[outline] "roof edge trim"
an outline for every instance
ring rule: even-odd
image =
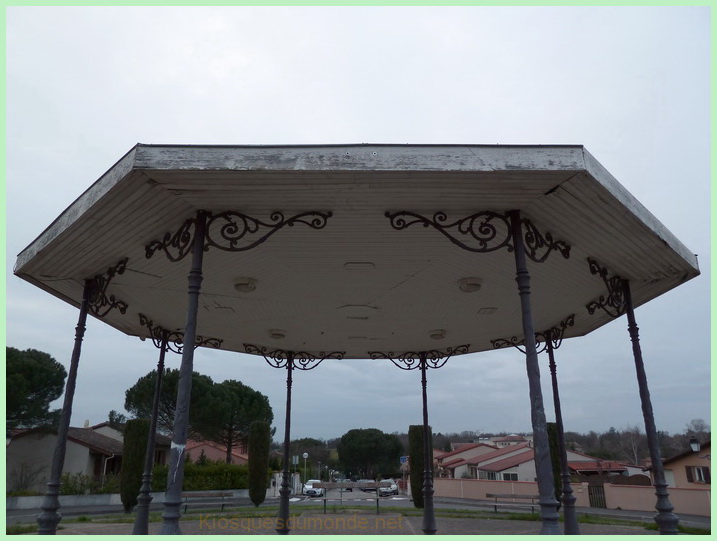
[[[82,216],[87,209],[104,196],[123,178],[133,169],[138,144],[133,147],[72,203],[31,243],[18,255],[14,269],[14,274],[20,274],[23,266],[33,259],[36,254],[55,239]]]

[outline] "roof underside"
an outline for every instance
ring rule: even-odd
[[[505,248],[482,254],[460,249],[436,229],[418,224],[397,231],[385,213],[408,211],[432,218],[437,211],[445,212],[449,222],[483,211],[502,213],[516,209],[543,233],[571,245],[569,260],[554,251],[543,264],[529,261],[535,329],[547,330],[574,314],[574,325],[566,330],[566,337],[584,335],[612,320],[601,311],[589,316],[586,305],[607,292],[604,281],[589,271],[588,257],[630,282],[635,305],[640,305],[698,275],[696,258],[580,146],[398,146],[394,145],[205,147],[137,145],[83,194],[18,256],[15,274],[78,307],[84,281],[128,258],[126,272],[113,278],[107,292],[128,305],[125,315],[114,309],[102,321],[130,335],[146,336],[139,313],[167,330],[185,330],[188,275],[192,255],[173,263],[160,251],[147,259],[144,247],[175,232],[201,209],[216,215],[231,210],[269,223],[277,210],[287,218],[303,212],[332,213],[324,228],[316,229],[301,223],[281,228],[254,249],[236,252],[211,247],[205,251],[197,333],[222,340],[222,349],[244,352],[244,344],[312,352],[344,351],[347,358],[368,358],[368,351],[418,351],[470,344],[469,352],[492,349],[492,340],[522,335],[520,302],[515,281],[514,254]],[[468,277],[481,278],[482,288],[469,294],[459,290],[458,280]],[[256,291],[241,294],[233,286],[240,276],[256,279]],[[446,331],[442,341],[429,337],[438,328]],[[270,338],[270,330],[284,330],[285,338]]]

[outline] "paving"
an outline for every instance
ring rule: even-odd
[[[320,499],[292,498],[292,521],[289,525],[292,534],[321,535],[422,535],[422,516],[405,517],[395,511],[395,507],[414,507],[407,497],[381,498],[380,507],[387,508],[376,515],[375,498],[366,498],[358,494],[342,502],[350,506],[342,509],[337,499],[323,514],[323,504]],[[491,502],[448,498],[437,498],[435,503],[438,513],[442,509],[453,509],[468,513],[472,510],[482,512],[480,518],[436,516],[437,533],[448,535],[534,535],[541,533],[541,521],[509,520],[487,517],[484,513],[493,509]],[[248,500],[238,501],[223,513],[218,513],[218,499],[216,508],[205,509],[190,506],[188,520],[179,521],[182,533],[193,535],[276,535],[276,517],[255,518],[238,516],[234,511],[253,507]],[[67,519],[60,523],[59,535],[131,535],[133,523],[99,522],[101,516],[112,515],[123,517],[121,506],[97,506],[90,508],[64,508],[59,511]],[[578,515],[598,515],[636,523],[625,525],[579,524],[582,535],[657,535],[658,531],[645,529],[643,523],[653,523],[653,513],[634,511],[587,508],[577,508]],[[40,510],[7,511],[7,524],[32,523]],[[710,517],[683,515],[680,519],[680,524],[708,529],[710,525]],[[149,534],[158,534],[162,526],[162,522],[151,522],[149,526]],[[68,522],[71,518],[82,516],[92,518],[92,522]],[[152,504],[152,512],[161,512],[164,507],[160,504]],[[266,505],[275,505],[279,502],[267,499]],[[206,506],[204,502],[194,505]],[[563,530],[563,523],[558,526]]]
[[[422,535],[421,517],[407,517],[393,513],[378,516],[364,513],[354,513],[326,515],[311,513],[304,513],[291,519],[291,534],[308,535]],[[532,521],[436,517],[437,534],[450,535],[535,535],[540,533],[541,523]],[[276,535],[274,518],[233,518],[207,515],[195,521],[181,521],[180,528],[184,535]],[[65,523],[57,535],[127,535],[132,533],[132,524]],[[580,524],[580,530],[582,535],[657,535],[658,531],[648,530],[641,526]],[[162,524],[158,522],[149,524],[149,534],[159,534]]]

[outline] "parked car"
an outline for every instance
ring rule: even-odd
[[[324,488],[314,487],[315,484],[321,483],[321,481],[316,479],[312,480],[310,479],[304,484],[302,492],[305,495],[312,497],[322,497],[325,495]]]
[[[366,492],[372,492],[377,491],[375,487],[366,486],[362,486],[365,485],[373,484],[376,482],[370,479],[359,479],[358,482],[363,484],[359,487],[361,491]]]
[[[351,482],[350,479],[336,479],[336,482],[339,483],[347,483]],[[351,487],[345,487],[347,488],[343,488],[343,490],[348,491],[353,491],[353,488]]]
[[[392,479],[386,479],[382,481],[383,485],[379,486],[378,491],[379,495],[381,496],[398,495],[398,486],[396,482]],[[386,483],[388,482],[392,483],[389,485]]]

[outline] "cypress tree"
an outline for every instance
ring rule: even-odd
[[[408,435],[409,469],[412,499],[416,508],[423,508],[424,504],[423,492],[424,476],[423,428],[423,425],[410,425]],[[432,434],[429,438],[429,449],[432,449]]]
[[[561,465],[561,461],[559,451],[559,437],[557,423],[547,423],[547,430],[549,442],[550,456],[554,482],[555,497],[559,504],[558,508],[559,510],[562,500],[562,488]]]
[[[270,443],[271,438],[270,433],[270,423],[263,421],[258,421],[251,424],[248,441],[248,475],[249,495],[252,502],[257,508],[265,499],[268,481]]]
[[[148,419],[133,419],[126,422],[124,432],[124,438],[122,464],[120,476],[120,495],[125,512],[129,514],[136,505],[142,482],[142,477],[150,423]]]

